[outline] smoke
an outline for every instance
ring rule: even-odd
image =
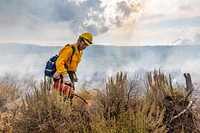
[[[77,75],[79,79],[77,86],[77,88],[82,87],[82,84],[88,84],[90,89],[100,87],[104,87],[106,82],[107,78],[113,76],[118,72],[122,71],[127,73],[128,76],[132,76],[136,73],[143,78],[140,79],[145,79],[146,73],[154,70],[155,69],[161,69],[168,77],[169,73],[173,79],[174,84],[178,83],[182,83],[185,81],[182,73],[190,73],[193,79],[194,83],[198,83],[199,75],[199,59],[200,55],[199,50],[200,50],[200,46],[196,45],[166,46],[156,46],[130,47],[126,47],[102,46],[95,45],[91,47],[88,47],[84,52],[82,60],[79,65],[77,71]],[[52,55],[57,54],[61,47],[45,47],[30,45],[10,44],[5,45],[0,45],[0,58],[1,62],[0,71],[0,78],[5,73],[13,74],[22,77],[33,77],[39,81],[43,79],[44,73],[45,64]]]
[[[194,82],[198,83],[199,74],[198,68],[200,67],[199,62],[198,64],[200,55],[199,53],[200,47],[196,45],[197,46],[162,46],[130,47],[98,47],[91,49],[87,49],[87,51],[83,57],[83,60],[80,65],[78,70],[78,74],[80,81],[87,82],[91,84],[95,83],[95,86],[97,83],[104,84],[108,77],[113,76],[118,72],[122,71],[125,72],[130,76],[134,75],[136,73],[143,78],[140,79],[145,79],[147,72],[149,72],[160,69],[168,76],[170,74],[172,78],[173,84],[177,85],[177,83],[185,84],[184,81],[183,73],[190,73]]]

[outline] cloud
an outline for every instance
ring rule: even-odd
[[[125,0],[120,2],[112,1],[106,2],[106,0],[78,0],[74,1],[70,0],[28,0],[30,1],[22,0],[0,0],[0,32],[1,34],[0,39],[3,40],[21,40],[36,40],[44,38],[52,40],[56,40],[56,38],[51,36],[58,36],[53,32],[61,30],[63,35],[59,37],[63,39],[66,32],[71,32],[78,36],[81,32],[86,31],[90,31],[96,36],[107,32],[110,30],[117,28],[124,27],[128,25],[132,25],[139,17],[141,7],[141,3],[139,2],[136,3],[135,0]]]
[[[66,4],[59,3],[57,7],[56,5],[57,11],[56,9],[60,21],[70,21],[72,25],[72,29],[74,32],[85,31],[91,31],[94,35],[98,35],[106,32],[113,29],[114,28],[118,28],[133,24],[139,17],[140,15],[141,4],[138,2],[125,0],[120,2],[115,2],[109,1],[109,2],[97,0],[86,0],[88,1],[79,2],[79,4],[76,4],[72,2],[66,2]]]
[[[196,30],[199,26],[199,10],[200,0],[192,0],[194,1],[187,0],[183,1],[177,0],[170,2],[166,0],[161,1],[153,0],[149,1],[145,0],[70,0],[42,0],[44,1],[36,0],[0,0],[0,42],[36,43],[42,45],[50,44],[57,45],[62,44],[66,42],[70,43],[74,43],[81,32],[86,31],[90,31],[95,37],[95,44],[126,45],[135,45],[140,44],[144,45],[157,43],[158,44],[165,42],[170,42],[178,38],[188,37],[200,32]],[[190,35],[188,36],[189,33],[182,33],[183,30],[188,31],[188,29],[194,31],[190,31]]]
[[[195,17],[199,16],[200,13],[199,8],[200,4],[200,0],[183,0],[185,1],[179,0],[175,0],[170,2],[166,0],[159,1],[155,0],[150,0],[152,1],[147,1],[144,8],[144,20],[147,21],[158,21],[162,20],[175,19],[188,18]]]
[[[180,39],[182,38],[177,39],[171,43],[174,45],[200,45],[200,34],[196,34],[193,38],[186,38]]]

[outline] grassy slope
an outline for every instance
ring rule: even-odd
[[[54,90],[52,94],[47,91],[48,85],[42,82],[40,88],[36,88],[33,94],[28,94],[23,99],[23,104],[13,104],[18,106],[11,108],[7,108],[10,103],[14,103],[19,97],[18,85],[1,83],[0,85],[1,117],[0,127],[2,131],[10,130],[10,132],[51,132],[103,132],[198,132],[197,127],[199,116],[199,106],[194,104],[196,107],[191,108],[179,117],[170,122],[170,120],[184,109],[188,105],[183,105],[183,103],[191,101],[193,99],[185,99],[186,92],[176,87],[172,87],[169,79],[160,72],[156,71],[148,74],[147,82],[145,84],[148,91],[145,95],[140,91],[141,87],[141,80],[136,77],[132,79],[128,79],[127,74],[119,73],[114,77],[109,78],[104,89],[96,91],[88,91],[87,88],[83,88],[78,94],[87,99],[93,99],[94,101],[93,105],[89,107],[83,103],[80,99],[76,98],[75,97],[73,107],[70,107],[68,101],[64,102],[62,97]]]

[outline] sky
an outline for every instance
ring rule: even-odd
[[[75,43],[82,32],[88,31],[93,34],[93,43],[100,45],[131,46],[156,45],[200,45],[200,0],[174,0],[169,2],[169,0],[41,0],[0,0],[0,43],[13,43],[35,44],[45,46],[62,46],[67,43]]]

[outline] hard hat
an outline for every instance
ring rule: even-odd
[[[86,44],[90,46],[92,43],[93,37],[91,33],[89,32],[85,32],[80,35],[80,39],[82,39]]]

